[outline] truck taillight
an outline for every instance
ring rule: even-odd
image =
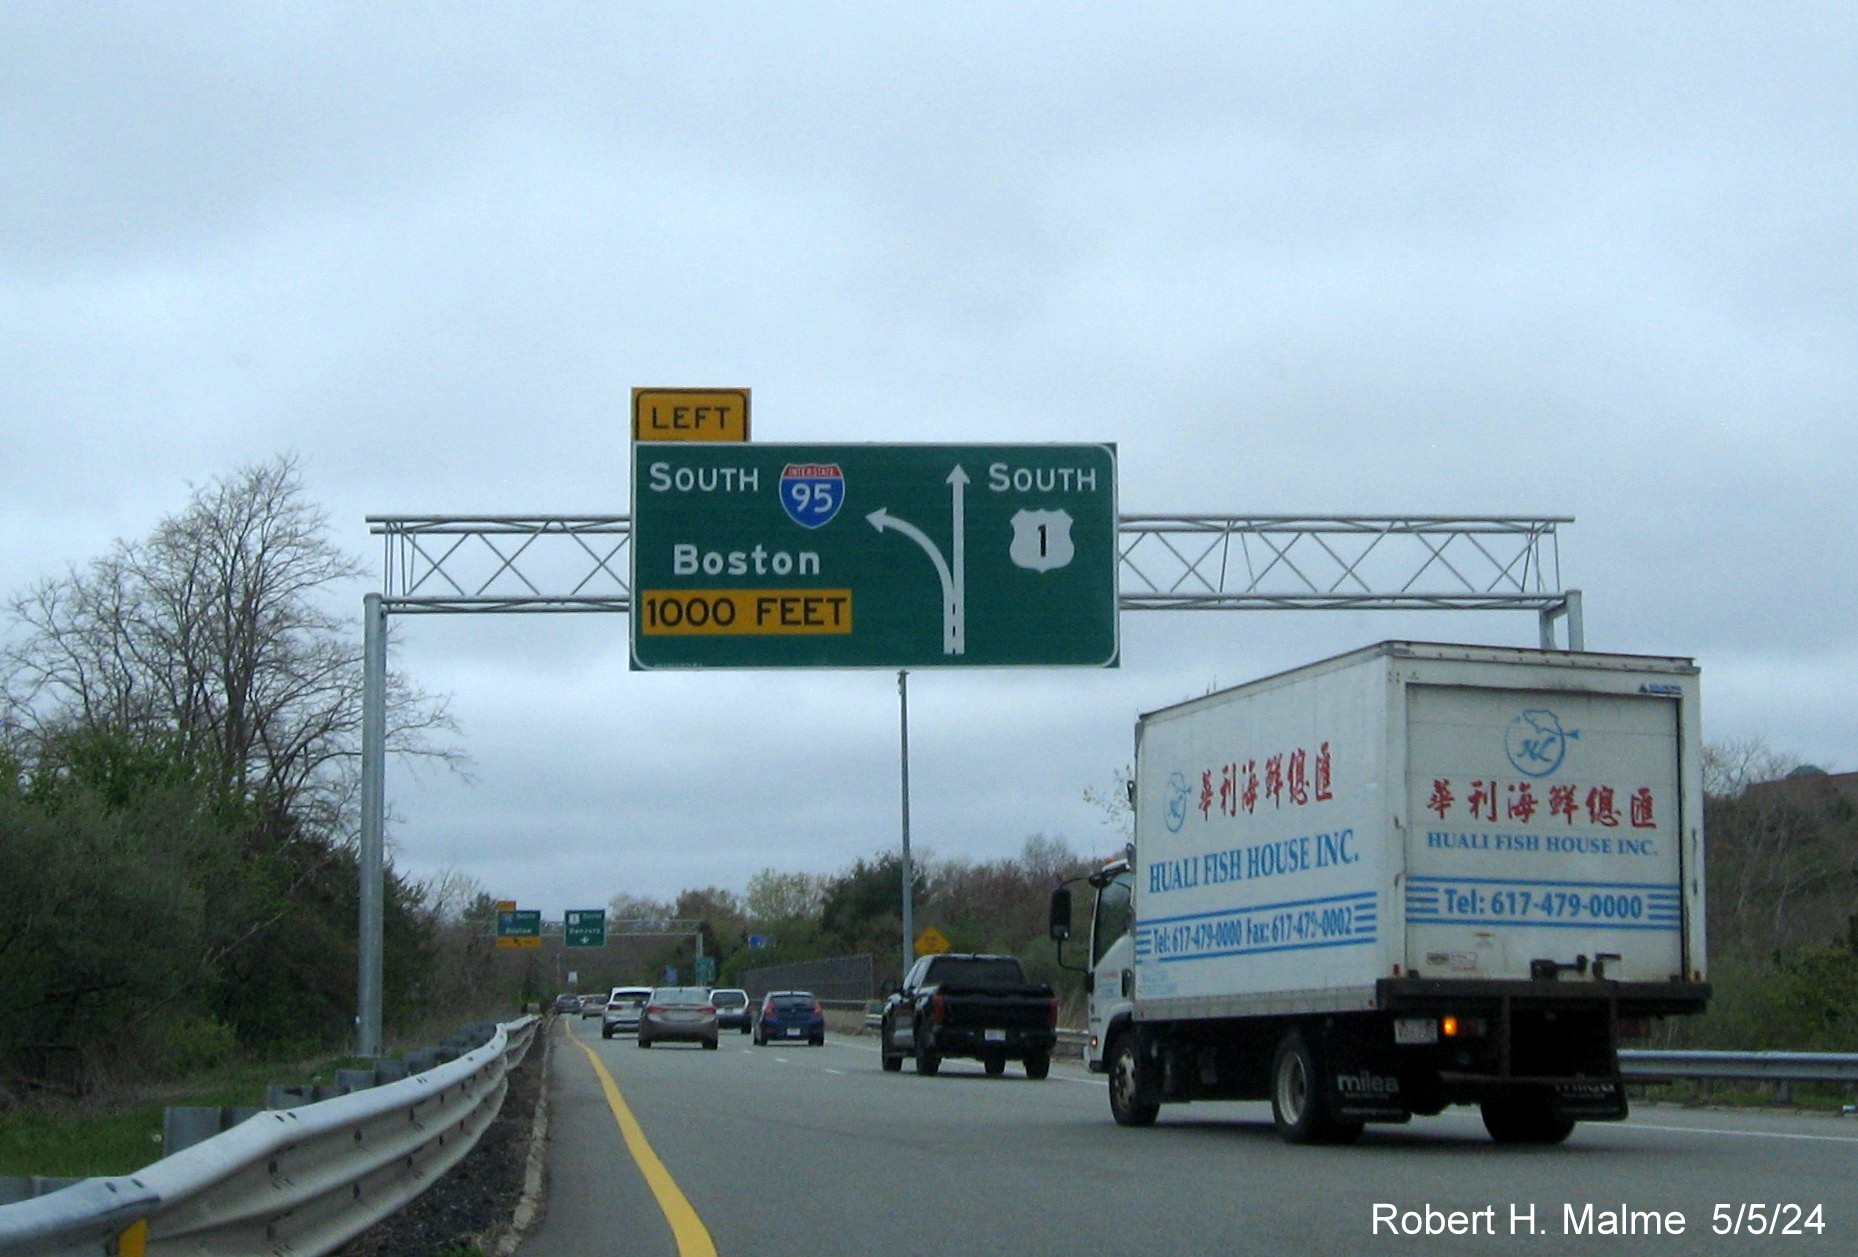
[[[1461,1017],[1455,1014],[1446,1014],[1440,1018],[1440,1026],[1442,1037],[1449,1039],[1476,1038],[1486,1037],[1488,1031],[1488,1021],[1481,1017]]]
[[[933,1024],[940,1026],[944,1022],[946,1002],[944,995],[938,994],[931,999],[931,1019]]]
[[[1058,1026],[1059,1006],[1059,1001],[1055,997],[1049,1001],[1048,1014],[1048,1027],[1055,1030]]]

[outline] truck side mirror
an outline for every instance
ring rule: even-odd
[[[1072,912],[1072,898],[1070,888],[1061,886],[1052,892],[1050,903],[1049,924],[1050,937],[1057,942],[1067,941],[1070,936]]]

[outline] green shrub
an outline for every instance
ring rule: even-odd
[[[1858,1044],[1858,952],[1841,945],[1803,945],[1785,949],[1776,955],[1769,978],[1757,992],[1755,1002],[1759,1017],[1751,1047],[1805,1051],[1852,1051]]]
[[[234,1029],[210,1015],[188,1011],[179,1011],[172,1014],[160,1016],[144,1026],[139,1036],[140,1057],[151,1075],[158,1077],[178,1077],[216,1068],[232,1060],[240,1045]]]

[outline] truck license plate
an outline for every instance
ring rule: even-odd
[[[1001,1029],[986,1029],[984,1032],[984,1040],[987,1042],[1004,1042],[1006,1038],[1006,1032]]]

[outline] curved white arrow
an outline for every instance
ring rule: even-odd
[[[944,600],[944,654],[962,654],[965,650],[964,618],[955,580],[947,561],[933,542],[921,529],[907,521],[889,514],[886,508],[881,507],[865,517],[879,533],[887,529],[894,530],[916,542],[930,558],[941,582]],[[959,545],[956,560],[961,561]]]

